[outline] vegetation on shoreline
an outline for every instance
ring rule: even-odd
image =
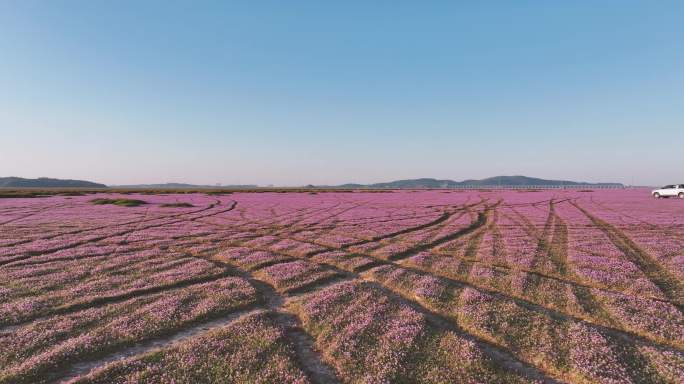
[[[161,204],[161,207],[168,208],[187,208],[194,207],[194,205],[190,203],[184,202],[180,202],[176,203],[171,203]]]
[[[96,198],[89,202],[95,205],[114,205],[128,207],[134,207],[142,205],[147,204],[147,202],[142,200],[134,199],[116,199],[100,198]]]

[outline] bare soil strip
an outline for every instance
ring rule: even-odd
[[[298,361],[313,383],[320,384],[325,384],[329,383],[334,384],[340,383],[335,370],[322,359],[320,352],[315,349],[313,338],[302,328],[300,319],[295,315],[289,312],[285,308],[285,296],[277,292],[274,287],[264,281],[258,280],[250,273],[236,268],[226,263],[222,263],[224,267],[237,275],[246,279],[256,288],[258,293],[264,298],[266,309],[273,313],[278,324],[284,327],[289,340],[295,348]],[[319,288],[330,284],[335,280],[329,280],[318,284]],[[313,289],[315,285],[311,285],[308,289]]]
[[[66,370],[58,372],[54,372],[48,382],[53,383],[66,383],[78,377],[111,363],[131,357],[145,354],[173,346],[186,340],[224,326],[257,312],[261,309],[249,308],[236,311],[226,316],[200,323],[163,338],[158,338],[145,341],[99,358],[81,361],[74,364]]]

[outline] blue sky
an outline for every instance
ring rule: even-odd
[[[593,181],[616,181],[641,184],[681,183],[684,142],[684,1],[352,1],[336,2],[306,1],[49,1],[13,0],[0,2],[0,176],[82,178],[111,184],[152,182],[235,183],[290,185],[379,181],[418,177],[463,179],[508,174]]]

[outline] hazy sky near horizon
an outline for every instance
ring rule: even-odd
[[[650,184],[683,182],[684,168],[684,1],[343,1],[64,1],[0,0],[0,176],[79,178],[111,184],[166,182],[293,185],[383,181],[419,177],[462,179],[514,174],[548,178]]]

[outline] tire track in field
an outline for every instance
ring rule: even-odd
[[[247,229],[246,231],[252,235],[251,238],[254,239],[267,236],[271,236],[276,237],[271,243],[277,242],[281,240],[278,236],[274,236],[282,230],[282,224],[274,228],[272,227],[259,230],[251,228]],[[295,227],[302,222],[311,218],[323,211],[330,210],[330,207],[325,207],[296,217],[296,221],[287,225],[290,227]],[[245,231],[246,226],[250,225],[249,223],[245,224],[243,223],[232,225],[223,225],[212,223],[204,223],[225,230],[229,229],[232,230],[240,230]],[[311,226],[315,226],[328,219],[337,215],[339,213],[334,213],[325,217],[318,218],[317,221],[310,224]],[[338,203],[333,206],[336,207],[343,203]],[[280,237],[284,236],[281,231]],[[265,224],[269,226],[273,224]],[[355,206],[361,206],[361,204]],[[346,212],[349,209],[345,209]]]
[[[346,250],[351,247],[386,239],[428,228],[438,225],[449,219],[454,214],[464,210],[468,210],[470,206],[464,206],[452,212],[444,219],[440,217],[432,222],[426,224],[422,224],[415,227],[411,227],[388,234],[377,236],[371,239],[364,239],[350,244],[342,245],[340,249]],[[308,229],[309,228],[298,228],[293,231],[288,232],[268,231],[262,233],[261,235],[285,237],[291,238],[291,236]],[[304,241],[296,239],[291,239],[301,242],[305,242],[322,247],[331,248],[327,245],[308,241]],[[307,256],[312,257],[320,252],[315,250],[308,253]],[[328,218],[321,218],[318,223],[330,219]],[[327,251],[326,249],[322,249],[321,252]]]
[[[465,329],[461,329],[456,318],[455,320],[452,314],[434,310],[430,308],[415,298],[394,287],[385,285],[362,272],[383,265],[393,266],[403,270],[413,272],[421,276],[430,276],[438,278],[450,286],[463,289],[469,287],[491,295],[497,298],[511,301],[525,309],[547,316],[553,320],[572,321],[587,324],[609,336],[612,340],[611,348],[626,361],[630,361],[631,370],[627,372],[638,382],[640,369],[645,370],[649,364],[637,346],[653,347],[675,353],[683,351],[682,347],[668,343],[662,344],[649,338],[627,331],[600,324],[570,315],[510,296],[504,293],[471,285],[465,282],[434,274],[428,271],[385,260],[377,260],[378,264],[369,268],[355,269],[351,271],[339,268],[334,263],[321,261],[311,261],[316,264],[328,267],[351,280],[370,282],[387,293],[402,298],[402,302],[424,313],[428,313],[438,317],[440,322],[450,322],[452,326],[458,328],[460,334],[464,334],[474,338],[477,343],[485,343],[504,355],[496,354],[491,356],[507,356],[512,358],[509,363],[519,364],[523,363],[543,374],[548,371],[542,366],[537,366],[535,362],[522,360],[516,356],[514,352],[504,345],[485,339]],[[296,256],[259,247],[247,247],[255,250],[264,251],[287,256],[297,259],[308,260],[304,257]],[[279,263],[290,262],[282,259]]]
[[[412,298],[385,286],[378,282],[371,279],[364,279],[364,281],[382,292],[388,297],[404,304],[424,315],[430,324],[439,330],[446,331],[450,331],[477,345],[487,355],[503,367],[509,370],[520,374],[524,377],[546,384],[559,384],[564,382],[554,375],[541,367],[517,357],[514,352],[503,346],[495,344],[475,334],[470,332],[458,324],[456,320],[444,315],[429,308]]]
[[[414,240],[413,244],[428,244],[439,239],[444,236],[442,234],[446,228],[447,235],[453,232],[450,226],[456,224],[461,219],[469,215],[473,221],[477,216],[477,214],[469,208],[459,211],[448,220],[447,222],[431,227],[425,238],[421,240]],[[389,244],[379,244],[379,246],[364,250],[364,253],[372,253],[379,249],[381,250],[385,246],[393,244],[400,244],[405,241],[404,237],[399,237],[397,238],[393,238]]]
[[[648,221],[638,217],[630,215],[626,213],[610,207],[603,203],[595,200],[593,196],[590,197],[590,202],[594,204],[600,208],[610,211],[624,218],[625,217],[639,222],[646,225],[652,229],[665,234],[676,238],[681,240],[684,239],[684,234],[674,231],[666,227],[661,226]]]
[[[568,276],[576,280],[581,279],[576,274],[568,261],[568,233],[567,224],[557,213],[553,204],[550,209],[554,217],[554,226],[549,254],[551,262],[554,264],[558,273],[563,276]],[[604,321],[609,325],[619,328],[625,327],[614,317],[610,313],[600,301],[592,293],[590,288],[575,284],[571,284],[571,289],[583,311]]]
[[[472,288],[501,299],[509,300],[528,310],[541,313],[555,319],[570,320],[592,325],[619,339],[652,346],[672,348],[679,351],[684,351],[680,343],[652,336],[645,336],[615,325],[601,323],[600,319],[592,317],[580,317],[549,306],[531,301],[527,298],[513,295],[509,293],[463,279],[436,273],[432,270],[404,264],[400,260],[384,259],[368,254],[361,254],[374,260],[373,265],[364,266],[360,269],[355,269],[352,273],[359,273],[383,265],[390,265],[420,274],[433,276],[455,286]],[[231,246],[242,246],[255,250],[265,251],[293,258],[307,260],[320,264],[335,266],[329,263],[310,260],[305,256],[301,256],[290,254],[285,251],[275,251],[265,247],[257,247],[235,243]],[[327,248],[332,251],[341,250],[333,247]]]
[[[575,280],[570,276],[564,276],[556,275],[536,270],[532,270],[527,268],[509,264],[504,262],[494,262],[481,259],[466,259],[460,256],[454,255],[448,255],[467,263],[478,264],[488,268],[491,268],[498,272],[502,272],[510,274],[519,273],[524,273],[536,276],[540,278],[552,280],[562,283],[588,289],[596,289],[603,292],[624,295],[626,296],[642,298],[654,301],[678,305],[676,302],[672,302],[670,299],[645,295],[638,295],[629,292],[613,289],[608,287],[588,284],[580,280]],[[435,255],[444,256],[442,253],[435,253]],[[366,254],[363,255],[371,256]]]
[[[113,255],[114,251],[98,254],[91,254],[76,256],[68,256],[50,259],[39,260],[21,259],[9,262],[5,264],[0,264],[0,267],[10,267],[33,266],[51,263],[53,262],[72,261]],[[143,248],[143,250],[147,248]]]
[[[273,216],[268,219],[245,219],[246,221],[241,222],[239,226],[245,226],[254,224],[261,225],[263,229],[263,227],[273,226],[274,224],[279,223],[275,220],[282,220],[287,217],[292,216],[296,219],[305,215],[311,215],[323,210],[330,209],[334,209],[334,207],[338,206],[342,203],[337,203],[333,207],[319,208],[301,208],[290,211],[277,215]],[[230,225],[201,221],[199,222],[217,227],[221,227],[232,226]]]
[[[0,222],[0,226],[12,223],[32,216],[39,215],[47,211],[67,206],[70,204],[65,203],[61,204],[53,205],[39,209],[36,211],[26,214],[22,216],[10,219],[4,222]]]
[[[338,230],[353,231],[359,228],[364,229],[364,225],[370,225],[394,221],[396,220],[390,220],[374,219],[363,222],[350,223],[349,221],[345,222],[338,222],[334,224],[327,224],[320,226],[306,228],[302,231],[320,231],[315,234],[319,237],[327,236],[332,230]],[[434,217],[434,215],[422,215],[415,218],[424,219],[430,219]],[[400,221],[414,219],[411,217],[403,217],[398,220]],[[364,239],[360,239],[359,242],[366,242],[372,240]],[[385,235],[377,235],[381,237]],[[298,233],[303,232],[298,230]]]
[[[425,311],[431,311],[419,304],[417,304],[422,313],[425,313]],[[433,321],[441,321],[439,320],[446,321],[441,317],[442,316],[437,314]],[[388,289],[383,287],[388,294],[398,295],[398,294]],[[308,288],[311,290],[312,291],[319,289],[320,287],[313,286]],[[450,322],[446,322],[446,326],[450,326]],[[386,263],[389,261],[382,261]],[[378,283],[374,283],[378,285],[380,284]],[[402,268],[404,268],[403,265]]]
[[[130,290],[122,293],[116,294],[98,296],[85,301],[62,305],[51,310],[27,316],[16,322],[12,322],[7,319],[0,319],[0,326],[18,326],[50,316],[68,314],[91,308],[119,302],[142,296],[159,293],[171,290],[209,282],[232,276],[224,271],[220,273],[181,280],[166,284],[162,284],[144,288]]]
[[[100,353],[96,352],[89,357],[76,361],[69,361],[63,362],[52,371],[47,374],[46,382],[63,382],[77,377],[92,370],[103,366],[108,363],[171,344],[175,344],[194,336],[225,325],[230,322],[236,317],[256,311],[262,301],[240,305],[206,317],[190,321],[178,327],[164,331],[155,336],[149,336],[132,345],[125,344],[113,347],[103,344],[104,349]],[[220,264],[221,274],[198,279],[190,279],[163,286],[158,286],[129,292],[133,297],[122,297],[118,295],[112,300],[105,302],[98,302],[96,306],[113,304],[118,302],[154,294],[160,294],[189,286],[236,276],[235,272]],[[65,313],[54,313],[0,329],[0,334],[10,332],[32,322],[54,317]],[[86,308],[75,308],[69,307],[76,312],[95,307],[90,305]],[[186,252],[184,258],[201,259]],[[212,262],[202,258],[203,262]],[[68,313],[74,312],[69,309]]]
[[[501,208],[524,207],[530,206],[535,207],[542,204],[548,203],[552,200],[555,200],[555,198],[550,198],[552,199],[548,199],[534,202],[525,203],[503,204],[500,205]],[[556,201],[557,204],[568,201],[569,201],[573,200],[570,198],[560,200]]]
[[[443,220],[440,218],[431,223],[418,225],[418,226],[401,230],[396,232],[377,236],[371,239],[364,239],[354,243],[343,245],[341,248],[345,250],[351,247],[382,240],[417,231],[431,227],[440,224],[448,219],[448,217]],[[273,228],[263,231],[254,237],[265,236],[271,236],[276,235],[281,237],[286,235],[290,236],[303,231],[320,224],[322,222],[331,218],[329,217],[319,219],[317,223],[313,223],[308,227],[300,228],[296,228],[295,231],[286,233],[278,233],[279,228],[273,229]],[[454,212],[450,212],[450,217],[454,214],[462,211],[466,211],[473,207],[477,206],[486,202],[486,199],[481,199],[479,202],[468,205],[456,206]],[[293,227],[310,217],[318,213],[318,210],[307,217],[299,220],[295,223],[291,225]],[[231,226],[231,228],[243,229],[246,224],[240,224],[238,225]],[[208,224],[225,228],[225,226],[212,223]],[[311,243],[313,244],[329,248],[329,246],[315,243]],[[310,256],[314,256],[313,252]],[[325,208],[321,210],[327,210]],[[362,204],[357,206],[362,206]]]
[[[500,272],[505,271],[505,273],[518,273],[522,272],[542,278],[557,281],[561,283],[577,287],[577,289],[586,291],[592,289],[596,289],[607,293],[611,293],[637,297],[642,297],[651,300],[676,305],[678,304],[666,299],[656,297],[635,295],[630,293],[612,289],[605,287],[600,287],[587,284],[579,280],[572,280],[567,278],[567,276],[558,276],[517,266],[513,266],[506,264],[474,259],[465,259],[461,257],[454,256],[467,263],[478,264],[494,269]],[[324,251],[336,250],[341,251],[346,251],[345,247],[335,247],[324,244],[303,239],[293,238],[288,239],[323,247],[328,249]],[[374,257],[373,255],[361,252],[352,252],[354,253],[370,257]],[[478,285],[485,289],[492,289],[485,286]],[[386,261],[381,259],[380,264]],[[563,202],[567,200],[562,200],[558,202]]]
[[[299,363],[313,383],[320,384],[325,384],[329,383],[336,384],[341,382],[337,375],[336,370],[326,363],[322,356],[322,353],[316,350],[313,337],[306,332],[301,325],[301,321],[297,315],[287,310],[286,305],[286,299],[322,288],[340,281],[344,277],[339,275],[317,280],[311,283],[288,292],[279,293],[273,285],[255,276],[254,272],[278,263],[266,263],[256,268],[248,269],[241,268],[215,256],[219,252],[213,252],[213,255],[203,255],[193,254],[194,257],[206,260],[221,266],[232,273],[247,280],[265,300],[265,306],[268,311],[274,314],[277,323],[284,327],[287,337],[294,346]],[[318,211],[299,219],[296,223],[301,223],[319,212]],[[330,215],[319,219],[313,225],[329,219]],[[269,233],[277,233],[281,228],[276,228]],[[337,215],[333,212],[332,216]]]
[[[98,230],[130,225],[139,225],[145,222],[170,219],[202,212],[213,208],[221,202],[217,201],[208,206],[198,210],[170,215],[145,219],[145,214],[142,219],[138,219],[131,221],[94,227],[75,230],[50,235],[38,238],[20,241],[9,245],[5,245],[4,247],[10,247],[20,245],[29,244],[36,241],[53,239],[62,236],[77,234]]]
[[[520,359],[511,351],[504,347],[492,343],[464,329],[455,322],[455,320],[431,310],[414,299],[401,294],[358,272],[353,272],[341,269],[333,264],[321,262],[312,262],[315,264],[330,269],[340,276],[336,279],[325,279],[317,284],[312,284],[301,290],[297,289],[297,296],[314,292],[343,281],[358,281],[370,285],[390,298],[406,305],[426,316],[430,324],[440,330],[451,331],[478,345],[487,355],[506,368],[527,377],[539,380],[545,383],[560,383],[542,369]],[[271,251],[266,248],[250,248],[284,255],[288,254]],[[309,260],[305,257],[299,257],[291,256],[296,259]],[[386,264],[394,264],[387,261]],[[266,267],[256,268],[257,270]]]
[[[3,245],[2,247],[9,247],[23,244],[27,244],[41,240],[49,240],[60,236],[76,234],[97,230],[115,227],[142,223],[157,220],[163,220],[202,212],[211,209],[220,204],[220,200],[217,200],[213,203],[200,209],[192,211],[183,212],[175,214],[157,217],[148,219],[144,219],[144,215],[142,222],[140,219],[119,223],[86,228],[53,234],[35,239],[23,240],[19,242],[7,245]]]
[[[167,271],[176,270],[180,270],[186,265],[192,263],[195,259],[183,253],[179,253],[170,257],[161,256],[156,258],[131,260],[125,264],[113,264],[103,269],[102,266],[107,264],[108,260],[102,260],[97,264],[90,267],[91,269],[98,268],[96,277],[115,278],[124,273],[128,273],[130,269],[137,269],[144,268],[146,275],[157,275]],[[71,274],[68,279],[57,280],[49,285],[45,284],[41,285],[41,292],[63,292],[68,289],[77,287],[85,283],[94,276],[90,271],[79,274]],[[53,269],[55,270],[40,271],[41,273],[22,276],[21,280],[49,279],[50,275],[62,273],[63,269]],[[24,292],[18,297],[15,296],[12,300],[18,300],[28,297],[36,297],[35,293],[32,293],[29,288],[27,296],[26,285],[24,285]]]
[[[264,233],[257,233],[256,236],[263,236],[276,231],[280,230],[284,227],[291,227],[297,225],[311,217],[313,217],[323,211],[334,209],[343,203],[337,203],[332,206],[312,209],[313,208],[308,208],[286,213],[278,217],[269,219],[272,221],[265,222],[264,220],[253,220],[236,224],[221,224],[202,221],[202,223],[223,229],[239,229],[244,230],[244,227],[255,224],[262,226],[259,228],[250,228],[249,231],[255,233],[260,231]],[[300,213],[299,215],[292,218],[294,222],[284,225],[274,220],[277,219],[282,220],[283,217]]]
[[[684,307],[684,285],[678,278],[673,275],[655,258],[642,249],[621,230],[605,221],[591,214],[574,201],[572,204],[586,216],[591,220],[594,225],[604,232],[612,243],[631,261],[635,264],[654,285],[658,287],[668,299],[675,303],[680,312],[684,314],[681,307]]]
[[[427,223],[412,227],[397,231],[389,234],[376,236],[370,239],[364,240],[360,240],[343,246],[344,249],[347,249],[351,247],[379,241],[393,237],[417,231],[429,228],[436,225],[440,224],[449,219],[453,214],[449,212],[445,212],[438,218]],[[325,250],[320,250],[316,251],[313,251],[308,254],[308,256],[314,256],[319,253],[327,251]],[[321,234],[321,236],[325,236],[325,234]]]
[[[226,325],[240,316],[255,312],[262,302],[258,301],[252,303],[243,304],[206,317],[193,320],[172,329],[165,330],[154,336],[145,337],[133,345],[127,344],[112,347],[108,345],[103,345],[104,349],[78,361],[69,361],[63,362],[52,371],[47,374],[47,378],[40,382],[60,383],[69,381],[109,363],[178,343],[195,336]],[[222,266],[223,271],[220,278],[227,277],[235,277],[235,273]],[[187,286],[183,286],[151,293],[163,293]],[[197,257],[188,254],[184,257],[198,259]],[[142,295],[136,295],[136,297],[146,296],[149,292]],[[18,328],[22,325],[11,327]],[[218,279],[209,279],[213,281]],[[33,320],[41,320],[42,318]]]
[[[236,230],[245,231],[250,234],[250,239],[255,239],[272,236],[275,237],[275,234],[280,233],[282,237],[282,232],[283,226],[279,225],[274,227],[273,224],[262,224],[265,225],[258,229],[250,228],[244,228],[252,224],[250,223],[244,223],[225,225],[203,222],[205,224],[210,225],[223,230]],[[296,227],[304,221],[314,217],[321,211],[329,210],[328,208],[324,208],[299,216],[301,217],[296,217],[296,221],[286,226],[288,227]],[[338,214],[334,213],[325,217],[319,218],[317,222],[312,224],[313,226]],[[307,229],[306,227],[302,229],[295,228],[293,232],[297,233]],[[281,239],[277,238],[272,241],[272,244],[281,240]]]
[[[629,218],[647,226],[650,233],[655,233],[659,235],[669,236],[670,238],[679,242],[684,241],[684,233],[668,228],[667,224],[657,225],[659,224],[654,224],[646,220],[636,217],[610,207],[603,203],[596,201],[593,196],[590,198],[590,202],[600,208],[614,213],[620,216],[620,220],[628,226],[633,226],[633,224],[627,222],[624,218]],[[670,257],[684,254],[684,245],[676,251],[672,251],[665,254],[662,256]],[[637,244],[641,241],[633,241]],[[679,227],[684,228],[680,223]]]
[[[480,290],[498,297],[503,296],[514,301],[518,304],[522,304],[521,306],[535,311],[544,313],[551,316],[553,318],[571,319],[582,322],[587,322],[582,319],[576,318],[562,313],[558,313],[554,310],[539,306],[535,304],[520,300],[495,291],[488,290],[479,288]],[[627,338],[631,341],[635,338],[648,345],[653,345],[652,341],[637,335],[633,335],[616,329],[607,328],[599,325],[594,325],[612,335],[623,339]],[[378,259],[376,260],[380,265],[385,264],[390,264],[425,275],[426,272],[396,264],[392,261]],[[433,312],[431,310],[414,301],[410,298],[405,297],[403,298],[412,303],[416,304],[425,311]],[[456,283],[457,286],[467,286],[469,284],[446,278],[442,279],[448,281],[451,283]],[[266,248],[252,248],[254,249],[263,250],[275,253],[279,253]],[[401,296],[401,293],[394,293],[391,288],[382,287],[386,290],[390,290],[393,294]],[[315,262],[318,264],[324,264],[336,268],[333,264]],[[289,255],[287,256],[303,259],[306,257],[302,257]],[[638,353],[631,357],[633,358],[640,357]],[[460,235],[463,235],[463,230],[456,232]],[[480,214],[478,221],[483,217]],[[444,318],[441,319],[444,321],[449,321]],[[477,226],[478,229],[483,223]],[[481,340],[486,343],[488,341],[483,340]],[[509,353],[507,349],[505,353]],[[429,272],[427,275],[431,275]]]
[[[132,229],[111,233],[93,238],[72,243],[67,245],[38,252],[31,252],[25,255],[15,257],[3,260],[0,261],[0,267],[18,261],[29,259],[38,256],[42,256],[64,250],[78,247],[87,244],[100,241],[109,238],[128,234],[139,231],[185,222],[192,222],[204,217],[208,217],[213,216],[231,211],[237,206],[237,202],[234,200],[229,208],[201,216],[156,224],[149,225],[142,227],[137,226]]]
[[[395,261],[408,258],[423,251],[426,251],[448,242],[456,239],[475,231],[486,224],[487,217],[490,213],[490,210],[496,205],[492,206],[486,207],[484,212],[479,212],[476,220],[469,225],[459,230],[443,236],[425,244],[420,244],[398,253],[391,255],[388,259]]]
[[[418,215],[405,214],[395,217],[390,218],[384,217],[375,217],[377,216],[352,219],[347,220],[334,227],[336,228],[345,227],[362,227],[366,225],[400,221],[404,220],[420,218],[429,218],[433,217],[432,213],[439,213],[444,212],[441,210],[434,210],[433,212],[427,213],[422,213]],[[328,229],[329,225],[321,228]]]
[[[603,292],[647,299],[654,301],[666,303],[677,306],[679,304],[666,298],[658,297],[647,295],[638,295],[633,293],[599,285],[588,284],[575,275],[570,273],[563,275],[560,273],[556,274],[548,272],[532,269],[517,265],[512,265],[504,261],[492,261],[474,258],[471,259],[452,254],[448,254],[466,263],[478,264],[496,271],[510,274],[521,273],[525,273],[539,278],[557,281],[561,283],[575,286],[581,289],[595,289]],[[557,263],[561,262],[566,263],[565,270],[571,269],[567,263],[567,246],[565,246],[563,252],[563,262],[559,257],[560,252],[552,252],[552,262]],[[443,252],[438,252],[434,255],[444,256]],[[567,232],[566,226],[563,222],[563,226]],[[563,220],[557,217],[557,220]],[[496,227],[493,231],[496,232]]]
[[[274,230],[280,230],[284,228],[293,227],[300,224],[305,221],[317,215],[321,212],[335,210],[339,207],[345,203],[339,202],[331,206],[325,206],[323,207],[293,218],[295,221],[284,224],[280,224],[280,226],[278,222],[272,222],[266,225],[272,226],[275,224],[277,228]],[[309,225],[317,225],[328,217],[322,218],[315,222]],[[333,213],[329,216],[335,216],[337,213]],[[348,210],[348,208],[341,208],[344,210]]]
[[[259,301],[230,309],[226,312],[214,314],[207,318],[195,320],[157,336],[148,337],[133,345],[123,345],[112,348],[105,346],[105,350],[101,353],[96,353],[92,357],[75,362],[67,362],[61,367],[48,375],[48,382],[66,382],[112,362],[176,344],[195,336],[223,326],[233,321],[238,317],[255,312],[263,303],[263,298],[258,297]],[[180,281],[169,284],[131,291],[124,294],[97,298],[89,302],[94,305],[85,305],[89,303],[77,303],[69,306],[63,311],[54,312],[19,324],[0,329],[0,333],[7,331],[11,332],[19,327],[31,322],[63,314],[76,312],[98,306],[111,304],[139,297],[167,292],[193,285],[219,280],[226,277],[235,277],[239,274],[228,268],[224,264],[198,257],[188,252],[183,252],[182,259],[197,259],[217,266],[223,271],[219,274]]]
[[[418,307],[419,308],[421,309],[421,312],[425,313],[425,311],[429,311],[430,310],[424,307],[419,304]],[[317,287],[311,287],[311,290],[313,290],[317,289]],[[387,292],[390,293],[395,294],[397,293],[391,292]],[[441,318],[439,317],[436,319],[438,320]],[[443,318],[440,319],[444,320]],[[449,322],[446,323],[449,324]],[[499,360],[501,359],[496,359]],[[386,287],[385,289],[387,289]]]
[[[488,355],[507,368],[527,376],[540,379],[544,382],[553,383],[558,382],[539,369],[522,361],[504,347],[503,351],[498,347],[460,328],[450,320],[434,312],[415,301],[405,298],[389,289],[374,281],[362,276],[357,272],[349,272],[327,263],[314,262],[314,264],[324,266],[335,271],[337,276],[320,279],[310,284],[291,290],[289,294],[304,294],[317,291],[342,280],[360,280],[373,285],[386,294],[391,296],[412,307],[425,315],[441,328],[451,330],[477,343]],[[289,262],[297,259],[310,261],[308,256],[294,256],[279,252],[275,252],[265,247],[255,247],[239,243],[237,245],[256,250],[266,251],[284,256],[288,258],[270,263],[254,267],[249,271],[257,271],[268,266]],[[475,225],[442,237],[434,241],[439,243],[452,240],[480,227],[483,223],[479,222],[485,217],[480,213]],[[256,280],[269,286],[274,294],[276,290],[268,283]],[[242,277],[250,279],[255,279],[250,272],[244,271],[250,275]],[[382,260],[378,260],[380,264],[389,263],[395,263]],[[311,335],[306,334],[310,340]]]
[[[492,232],[497,220],[497,213],[495,208],[491,213],[485,217],[485,222],[482,226],[471,232],[470,237],[467,242],[464,254],[464,258],[474,258],[479,251],[484,237],[487,232]],[[460,263],[457,271],[457,275],[470,276],[473,264],[471,263]]]
[[[49,376],[48,383],[68,383],[73,380],[104,367],[109,364],[127,359],[135,356],[139,356],[175,346],[184,342],[191,338],[203,335],[214,330],[228,325],[260,311],[257,306],[248,306],[247,308],[234,311],[224,316],[214,319],[198,323],[166,337],[160,338],[155,338],[140,342],[130,347],[125,348],[103,356],[98,358],[82,360],[61,371],[53,372]]]
[[[342,246],[345,250],[352,246],[356,246],[389,238],[416,231],[428,228],[432,226],[437,225],[448,219],[449,217],[442,220],[441,217],[436,220],[437,222],[427,223],[431,225],[424,224],[411,228],[404,229],[393,233],[377,236],[371,239],[365,239],[349,244]],[[325,218],[321,218],[318,222],[303,228],[297,228],[293,231],[285,233],[278,233],[279,228],[267,230],[259,234],[259,236],[264,236],[275,235],[282,236],[295,234],[319,225],[322,221],[330,219],[330,216]],[[487,200],[483,199],[480,202],[463,206],[457,206],[454,212],[450,214],[450,218],[455,213],[462,211],[481,204]],[[293,224],[291,226],[296,226],[307,218],[304,218]],[[240,225],[232,226],[232,228],[240,228],[245,226],[241,223]],[[317,211],[307,217],[317,214]],[[211,223],[217,227],[219,225]],[[310,256],[314,256],[313,252]]]
[[[340,216],[345,213],[353,210],[364,205],[365,204],[358,204],[353,206],[334,213],[323,219],[318,220],[315,224],[290,230],[285,230],[287,233],[292,234],[300,233],[309,229],[324,222]],[[301,224],[303,220],[297,223]]]
[[[538,233],[536,227],[530,222],[528,218],[516,211],[515,211],[524,221],[529,231],[529,235],[535,237],[537,240],[537,248],[535,251],[535,256],[533,262],[533,269],[539,269],[539,265],[545,261],[550,260],[552,251],[551,247],[552,237],[556,216],[554,213],[554,200],[550,199],[548,206],[548,214],[541,234]]]
[[[102,253],[88,254],[73,256],[68,256],[51,258],[39,260],[26,259],[8,263],[2,266],[6,268],[11,267],[33,266],[66,261],[73,261],[87,259],[110,256],[119,252],[118,248],[123,245],[120,245],[116,248],[118,249]],[[155,246],[143,246],[145,240],[139,240],[135,242],[136,245],[123,250],[124,253],[139,252],[139,251],[152,250]],[[201,236],[185,237],[173,237],[174,240],[185,238],[198,238],[205,235],[199,235]],[[130,245],[134,243],[129,241],[126,245]],[[158,248],[164,250],[168,248]]]
[[[580,280],[578,276],[574,274],[567,260],[568,244],[568,235],[567,226],[558,215],[555,210],[556,202],[551,198],[548,208],[548,215],[542,233],[538,232],[535,226],[521,213],[514,211],[524,222],[520,225],[526,233],[537,240],[538,244],[532,267],[533,270],[541,270],[540,261],[550,261],[557,273],[562,276],[569,276],[576,280]],[[571,283],[572,294],[578,299],[578,303],[582,309],[589,317],[597,320],[602,324],[620,329],[624,329],[621,323],[617,321],[592,293],[590,289]],[[527,275],[524,296],[533,297],[539,291],[542,279],[533,275]],[[567,306],[568,298],[563,294],[563,306]]]
[[[284,293],[279,293],[273,285],[257,277],[251,272],[219,259],[208,257],[212,262],[220,264],[233,275],[244,278],[253,286],[264,300],[264,306],[267,311],[273,314],[277,323],[284,328],[288,339],[294,347],[299,364],[314,384],[336,384],[341,382],[333,368],[326,363],[315,346],[313,337],[304,330],[299,317],[286,308],[286,299],[301,294],[315,290],[340,281],[339,276],[335,279],[320,279],[294,292]],[[198,256],[198,258],[207,259],[206,257]]]
[[[362,245],[387,239],[410,233],[419,231],[433,227],[443,223],[452,217],[457,213],[468,210],[485,202],[483,201],[469,205],[466,205],[459,207],[452,211],[443,212],[441,216],[436,219],[426,223],[400,230],[387,234],[379,235],[369,239],[362,240],[352,243],[343,245],[341,249],[346,250],[352,247]],[[306,256],[312,257],[317,254],[326,251],[324,250],[312,252]]]
[[[317,215],[322,211],[327,211],[335,208],[326,207],[307,213],[296,218],[297,220],[284,226],[282,225],[273,225],[273,223],[265,224],[259,229],[247,229],[254,239],[266,236],[274,236],[277,234],[284,237],[284,233],[289,234],[294,234],[299,233],[330,219],[346,212],[357,208],[364,204],[358,204],[349,208],[345,208],[339,212],[335,212],[324,217],[319,218],[314,222],[302,227],[297,227],[303,222]],[[235,229],[244,231],[246,226],[251,225],[248,223],[242,223],[230,225],[225,225],[203,222],[204,223],[224,230],[229,229],[235,230]],[[283,228],[289,228],[289,231],[283,231]],[[336,207],[343,203],[339,203],[333,206]],[[270,226],[267,228],[263,228],[266,226]],[[274,241],[281,241],[278,239]]]
[[[337,382],[329,377],[324,380],[320,380],[321,376],[320,367],[313,369],[311,365],[312,357],[307,355],[313,354],[312,350],[304,345],[302,340],[307,338],[307,334],[301,334],[304,330],[298,330],[294,327],[290,325],[288,328],[290,336],[297,340],[295,344],[298,350],[298,356],[306,356],[305,360],[308,372],[313,376],[319,378],[313,382]],[[111,302],[128,299],[132,297],[126,297],[119,295],[115,297],[98,298],[89,304],[96,305],[103,305]],[[156,287],[152,289],[146,289],[128,294],[142,295],[146,294],[157,293],[167,289],[171,289],[179,287],[174,284],[174,286],[160,287]],[[83,304],[84,305],[75,305],[67,307],[63,310],[58,313],[67,313],[72,311],[76,311],[92,306]],[[278,314],[283,324],[292,323],[291,315],[283,314]],[[297,292],[305,292],[309,290],[317,288],[319,284],[313,284],[310,286],[301,287]],[[149,345],[153,346],[157,346],[166,344],[166,342],[157,340],[157,342]],[[320,283],[330,284],[338,281],[336,280],[327,280]],[[193,327],[189,332],[192,334],[198,327]],[[102,364],[106,361],[100,360],[95,366]],[[90,370],[93,364],[85,366]],[[260,289],[263,293],[264,288]]]

